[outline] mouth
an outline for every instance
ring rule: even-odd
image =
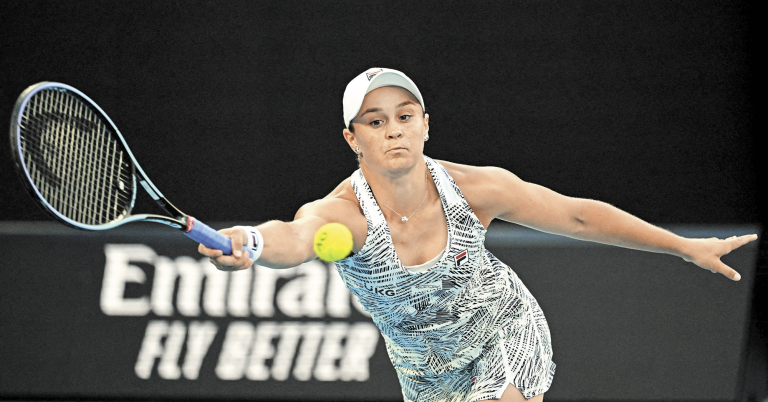
[[[396,147],[389,149],[387,152],[403,150],[404,150],[408,149],[404,147]]]

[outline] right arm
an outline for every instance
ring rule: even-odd
[[[241,229],[235,227],[218,231],[232,240],[233,255],[224,255],[221,250],[211,249],[200,244],[198,250],[202,254],[211,258],[211,262],[220,269],[226,271],[246,269],[255,263],[267,267],[280,269],[294,267],[317,257],[313,247],[314,236],[318,229],[326,223],[337,222],[344,224],[352,230],[355,246],[361,245],[364,240],[359,238],[361,232],[355,229],[359,226],[360,217],[365,225],[365,220],[360,213],[357,204],[341,198],[331,197],[306,204],[300,208],[292,222],[270,221],[256,227],[264,239],[263,251],[257,261],[252,260],[248,254],[240,251],[248,241],[247,234]],[[365,231],[361,234],[365,237]]]

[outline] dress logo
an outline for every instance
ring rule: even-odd
[[[468,255],[466,249],[458,254],[453,258],[455,258],[456,266],[458,267],[462,265],[467,261],[468,261]]]

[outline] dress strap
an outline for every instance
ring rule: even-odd
[[[351,182],[354,192],[367,220],[369,221],[369,226],[375,226],[385,221],[385,218],[374,197],[371,189],[360,168],[351,175]]]
[[[442,165],[425,155],[424,158],[428,168],[432,176],[441,197],[446,204],[461,204],[466,202],[463,195],[451,176]]]

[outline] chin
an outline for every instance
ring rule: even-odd
[[[385,163],[389,168],[398,169],[406,169],[411,168],[417,165],[423,158],[420,154],[412,154],[408,150],[404,151],[400,151],[394,154],[388,155],[388,158]]]

